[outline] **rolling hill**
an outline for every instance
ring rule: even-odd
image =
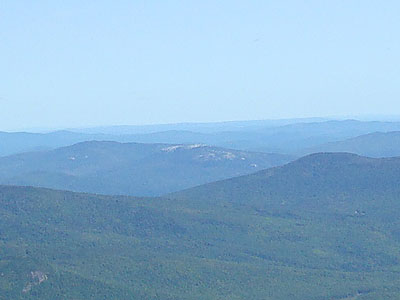
[[[83,194],[28,187],[0,186],[0,299],[286,299],[398,299],[400,282],[400,158],[374,159],[343,153],[326,153],[307,156],[286,165],[244,176],[208,184],[159,198],[140,198]]]
[[[258,153],[225,149],[197,144],[191,145],[147,144],[107,142],[99,142],[93,141],[79,143],[74,145],[53,150],[26,153],[0,158],[0,183],[16,185],[27,185],[94,193],[148,196],[160,195],[209,182],[222,179],[250,173],[262,169],[287,163],[292,157],[285,155]]]
[[[312,153],[319,152],[346,152],[353,153],[365,156],[380,158],[378,157],[389,157],[400,156],[400,131],[395,131],[393,132],[376,132],[348,139],[342,141],[332,142],[308,149],[304,152]]]

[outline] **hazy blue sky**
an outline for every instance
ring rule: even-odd
[[[0,130],[33,127],[91,126],[95,125],[159,123],[187,121],[207,121],[360,114],[400,114],[400,1],[350,1],[231,1],[134,1],[112,1],[0,0]]]

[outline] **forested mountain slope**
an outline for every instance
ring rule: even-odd
[[[339,299],[397,299],[400,292],[400,159],[371,159],[343,153],[327,153],[308,156],[283,166],[236,178],[208,184],[161,198],[140,198],[92,195],[25,187],[0,186],[0,299]]]

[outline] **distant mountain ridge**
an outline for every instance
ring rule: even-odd
[[[150,144],[107,142],[92,141],[79,143],[74,145],[47,151],[24,153],[0,158],[0,182],[6,184],[39,186],[76,191],[109,194],[118,194],[142,196],[154,196],[221,179],[250,173],[261,169],[284,164],[294,158],[286,155],[259,153],[226,149],[198,144]]]
[[[232,121],[214,122],[197,122],[177,123],[165,124],[143,125],[124,125],[102,126],[87,128],[71,128],[70,131],[83,133],[98,134],[127,135],[125,134],[144,134],[171,131],[189,131],[201,133],[212,133],[224,131],[245,131],[258,129],[262,128],[283,126],[285,125],[303,122],[319,122],[328,121],[328,118],[316,118],[277,119]]]
[[[82,129],[82,132],[60,131],[49,133],[0,133],[0,156],[3,156],[40,149],[53,149],[74,144],[79,142],[96,140],[101,141],[133,142],[146,143],[191,144],[198,144],[198,143],[239,150],[297,155],[304,154],[304,149],[309,149],[326,143],[338,141],[374,132],[400,131],[400,122],[381,122],[349,120],[334,120],[328,121],[311,119],[296,123],[291,123],[285,120],[269,122],[265,121],[253,121],[233,123],[199,124],[186,124],[165,126],[161,125],[143,129],[120,127],[105,128],[92,131]]]
[[[400,131],[394,131],[392,132],[376,132],[363,135],[342,141],[332,142],[315,147],[304,150],[309,153],[322,152],[348,152],[371,157],[389,157],[400,156]]]

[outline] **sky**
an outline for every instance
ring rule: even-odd
[[[143,124],[216,121],[352,115],[400,114],[400,0],[374,1],[363,0],[307,1],[239,1],[229,0],[169,1],[133,0],[104,1],[100,0],[68,1],[47,0],[26,1],[0,0],[0,130],[9,130],[40,127],[53,128],[127,124]]]

